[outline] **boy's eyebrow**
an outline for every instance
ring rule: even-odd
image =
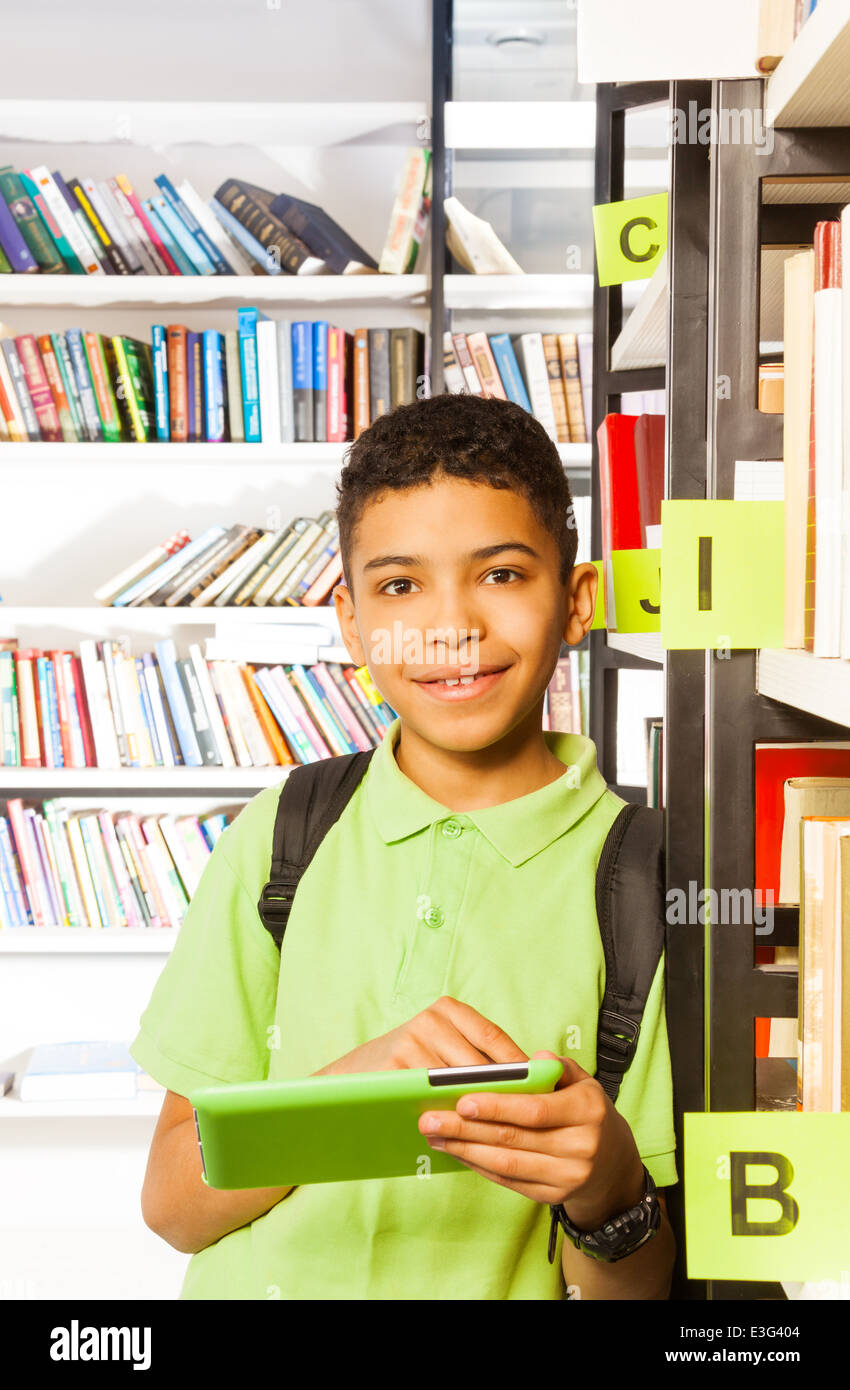
[[[509,540],[479,548],[469,553],[469,558],[475,560],[485,560],[505,551],[519,551],[537,559],[541,558],[539,553],[527,544],[519,541]],[[422,567],[426,562],[423,556],[409,555],[386,555],[376,557],[364,564],[364,570],[368,570],[392,565],[396,567]]]

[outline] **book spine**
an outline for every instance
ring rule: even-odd
[[[258,383],[261,439],[265,443],[279,443],[281,439],[280,400],[280,384],[278,368],[277,324],[262,314],[258,314],[256,328],[257,376]]]
[[[224,334],[226,373],[227,401],[227,419],[230,439],[234,442],[243,442],[245,437],[242,398],[242,387],[239,342],[239,336],[237,330],[229,330]]]
[[[65,273],[65,264],[33,200],[29,194],[20,176],[11,169],[0,170],[0,195],[5,201],[13,218],[41,273]],[[10,261],[10,269],[18,269]]]
[[[170,416],[169,427],[170,438],[175,441],[184,442],[188,440],[189,427],[188,416],[189,411],[188,388],[187,343],[188,330],[182,325],[169,325],[167,329],[167,355],[168,395]]]
[[[58,170],[53,170],[53,179],[83,240],[87,244],[91,258],[99,267],[101,272],[107,275],[116,275],[118,272],[110,257],[106,255],[92,224],[78,199],[65,182]]]
[[[105,356],[102,334],[87,331],[83,336],[83,342],[103,431],[103,437],[106,442],[120,442],[122,433],[117,407],[112,389],[107,361]]]
[[[129,202],[138,221],[142,226],[158,257],[165,269],[165,273],[176,275],[181,273],[177,264],[165,246],[159,234],[153,226],[147,214],[141,204],[132,186],[126,176],[120,174],[115,177],[118,186]]]
[[[284,270],[292,274],[311,273],[324,267],[322,262],[311,256],[306,246],[297,238],[290,235],[286,227],[255,199],[251,196],[242,180],[227,179],[215,192],[215,199],[257,240],[267,253],[272,253],[277,264]]]
[[[415,147],[408,150],[398,192],[395,197],[386,239],[379,262],[379,272],[386,274],[403,274],[408,272],[415,257],[413,232],[419,212],[430,160],[429,151]]]
[[[0,244],[13,271],[19,273],[37,273],[39,269],[37,261],[5,198],[0,195]]]
[[[15,342],[5,338],[0,344],[0,348],[4,354],[14,394],[19,406],[27,437],[30,441],[37,441],[42,438],[38,420],[28,387],[26,377]]]
[[[369,365],[370,418],[372,423],[391,409],[390,351],[389,331],[385,329],[370,329],[368,333]]]
[[[65,442],[76,442],[78,437],[69,401],[64,385],[51,336],[43,333],[37,340],[42,362],[57,414],[62,437]]]
[[[136,441],[145,442],[147,434],[136,397],[131,373],[122,337],[112,337],[112,344],[115,355],[121,391],[128,411],[131,432]]]
[[[313,357],[312,326],[311,322],[299,321],[292,324],[292,361],[294,432],[296,441],[311,442],[314,437],[313,384]]]
[[[216,274],[225,275],[232,275],[235,271],[198,221],[191,209],[179,194],[166,175],[162,174],[155,179],[157,185],[184,225],[211,262]]]
[[[271,668],[261,668],[254,671],[254,676],[263,696],[272,712],[297,759],[305,765],[318,759],[318,755],[301,727],[298,719],[284,698],[278,684],[272,677]]]
[[[203,766],[203,760],[180,677],[174,642],[171,638],[158,641],[155,648],[169,706],[175,725],[182,755],[187,766]]]
[[[163,325],[152,325],[152,346],[156,434],[159,441],[167,443],[170,439],[170,411],[167,332]]]
[[[83,441],[87,436],[79,390],[65,335],[60,333],[49,334],[72,422],[75,435],[79,441]]]
[[[71,179],[68,184],[69,189],[78,202],[96,238],[98,253],[101,258],[108,258],[118,275],[132,275],[132,269],[121,248],[113,239],[101,215],[102,209],[99,198],[90,179],[84,185],[79,179]]]
[[[483,386],[469,348],[466,334],[452,334],[452,343],[458,363],[462,371],[467,390],[471,394],[482,395],[484,390]]]
[[[82,275],[86,273],[63,232],[38,185],[31,176],[30,171],[23,170],[19,173],[21,180],[55,243],[67,272],[77,275]]]
[[[203,344],[205,421],[205,435],[208,442],[221,442],[224,438],[224,387],[222,341],[221,333],[215,330],[205,330],[202,336]]]
[[[558,337],[558,347],[564,385],[570,442],[575,443],[587,443],[587,438],[579,363],[578,335],[570,333],[560,333]]]
[[[0,731],[2,731],[2,741],[0,745],[0,754],[3,766],[14,767],[19,766],[20,753],[19,740],[18,711],[16,691],[14,657],[12,651],[2,651],[0,655]]]
[[[154,200],[154,205],[160,219],[170,233],[172,241],[187,260],[193,273],[201,275],[215,275],[215,268],[213,262],[186,227],[176,210],[165,196]]]
[[[61,442],[62,434],[58,413],[52,395],[49,382],[34,334],[19,335],[15,340],[33,406],[43,438],[50,442]]]
[[[288,443],[294,442],[295,438],[293,395],[292,330],[291,321],[277,321],[276,328],[276,339],[279,389],[279,418],[281,442]]]
[[[476,371],[482,385],[483,395],[507,400],[507,392],[502,380],[486,333],[480,332],[468,335],[467,340],[468,348],[475,365]]]
[[[84,347],[82,331],[78,329],[68,329],[65,336],[80,399],[80,403],[85,431],[89,442],[102,441],[104,435],[87,358]]]
[[[45,166],[39,166],[28,171],[55,220],[71,250],[86,274],[104,274],[103,267],[92,252],[91,247],[64,197],[54,177]]]
[[[370,410],[369,359],[368,329],[356,329],[354,335],[354,400],[353,404],[354,416],[354,427],[353,432],[355,441],[363,431],[369,427],[371,421]]]
[[[491,336],[489,340],[491,351],[508,399],[509,399],[531,414],[531,405],[519,367],[510,336],[506,333]]]
[[[542,334],[543,352],[555,424],[556,442],[562,443],[570,441],[568,422],[566,396],[560,358],[557,334]]]
[[[313,322],[313,437],[318,442],[327,442],[328,380],[328,344],[329,324],[325,321]]]
[[[260,413],[256,331],[258,312],[255,308],[239,308],[238,313],[238,325],[243,404],[243,422],[246,442],[261,442],[262,437]]]
[[[23,413],[14,385],[9,363],[0,343],[0,409],[4,418],[9,439],[14,442],[25,442],[28,436]]]

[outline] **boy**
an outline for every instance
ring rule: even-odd
[[[541,705],[563,641],[577,644],[591,625],[597,580],[593,566],[577,565],[570,493],[556,449],[534,418],[507,401],[444,394],[382,416],[352,447],[337,491],[344,580],[334,595],[345,644],[398,714],[343,814],[323,841],[299,885],[280,956],[255,907],[268,874],[278,787],[256,795],[217,844],[131,1049],[139,1063],[168,1088],[149,1157],[141,1204],[147,1224],[191,1259],[182,1298],[388,1299],[558,1299],[577,1286],[581,1299],[667,1298],[675,1245],[661,1197],[661,1224],[641,1248],[605,1264],[562,1237],[560,1258],[546,1262],[551,1205],[562,1203],[572,1226],[589,1233],[642,1200],[646,1189],[644,1162],[659,1188],[677,1181],[661,964],[644,1013],[637,1051],[614,1107],[592,1075],[605,966],[594,901],[595,868],[608,830],[623,804],[601,779],[589,738],[542,732]],[[472,1172],[290,1188],[217,1191],[203,1185],[189,1094],[196,1085],[333,1073],[525,1060],[529,1055],[561,1057],[565,1072],[550,1096],[472,1096],[421,1118],[422,1144],[454,1154]]]

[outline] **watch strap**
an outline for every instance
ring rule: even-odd
[[[551,1214],[548,1247],[548,1260],[551,1265],[554,1261],[557,1243],[557,1232],[560,1225],[575,1247],[594,1258],[604,1262],[614,1262],[634,1252],[655,1235],[660,1225],[661,1209],[654,1180],[644,1164],[644,1195],[637,1204],[616,1216],[610,1217],[595,1231],[581,1231],[570,1222],[563,1204],[549,1206]],[[612,1237],[616,1238],[618,1226],[623,1228],[623,1235],[639,1221],[643,1228],[638,1236],[637,1230],[633,1240],[625,1242],[622,1250],[611,1250]]]

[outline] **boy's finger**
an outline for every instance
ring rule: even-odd
[[[601,1123],[608,1103],[600,1087],[588,1080],[543,1094],[471,1092],[458,1100],[455,1109],[462,1118],[501,1123],[534,1130]]]
[[[577,1151],[587,1139],[589,1132],[586,1127],[577,1126],[569,1128],[569,1137],[565,1137],[564,1126],[531,1128],[511,1123],[463,1119],[456,1110],[439,1110],[435,1108],[419,1116],[418,1127],[429,1143],[450,1139],[505,1149],[512,1149],[552,1156],[569,1156],[569,1147],[574,1146]]]
[[[450,997],[443,997],[433,1006],[433,1010],[449,1019],[462,1034],[492,1062],[519,1062],[528,1060],[527,1056],[501,1028],[469,1005]]]
[[[554,1059],[562,1062],[564,1069],[562,1075],[557,1081],[555,1089],[560,1090],[574,1084],[579,1081],[587,1079],[593,1079],[574,1059],[561,1057],[550,1051],[544,1051],[533,1052],[531,1060],[540,1059]]]

